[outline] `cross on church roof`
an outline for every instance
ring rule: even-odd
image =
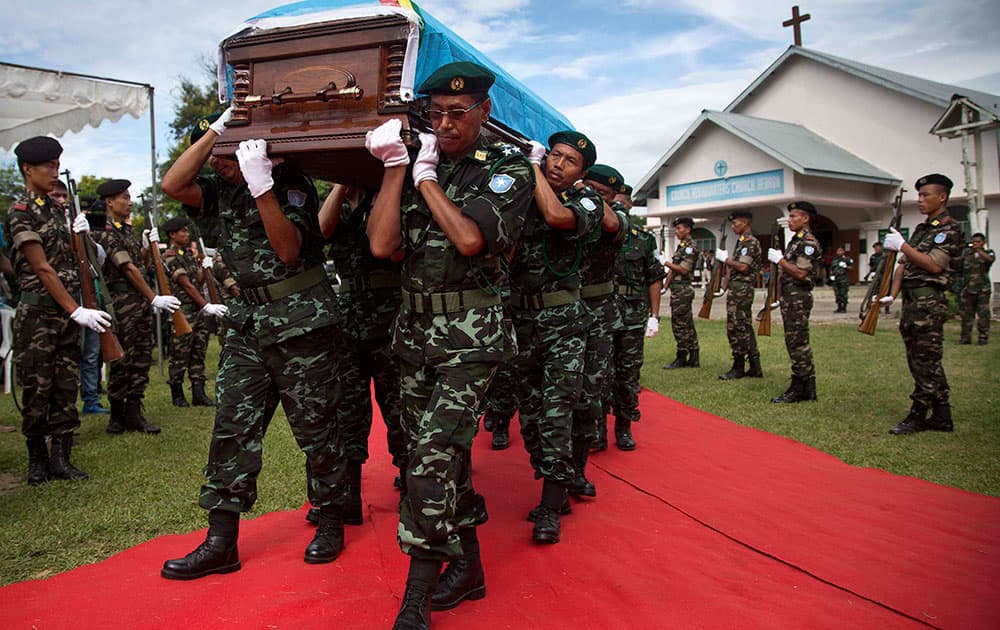
[[[802,47],[801,30],[801,23],[810,19],[811,18],[810,14],[799,15],[799,5],[794,5],[792,8],[792,18],[783,22],[783,27],[787,27],[792,26],[794,34],[794,45]]]

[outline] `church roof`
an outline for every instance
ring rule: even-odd
[[[658,172],[702,125],[711,123],[750,144],[794,171],[803,175],[856,181],[896,186],[901,180],[820,136],[802,125],[726,112],[704,110],[698,119],[694,122],[642,180],[637,190],[637,196],[642,198],[655,197],[657,193]]]
[[[968,98],[980,106],[995,113],[1000,113],[1000,96],[958,86],[941,83],[866,64],[806,48],[791,46],[723,111],[732,112],[779,68],[784,63],[792,57],[799,56],[827,65],[889,89],[897,91],[941,107],[947,107],[955,94],[959,94]]]

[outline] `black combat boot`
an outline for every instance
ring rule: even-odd
[[[746,376],[754,378],[762,378],[763,374],[759,354],[748,355],[748,361],[749,365],[746,371]]]
[[[429,630],[431,615],[431,599],[437,587],[442,565],[440,561],[428,560],[411,557],[409,571],[406,582],[406,588],[401,607],[393,626],[393,630]]]
[[[693,350],[689,352],[686,367],[695,368],[700,367],[700,356],[699,358],[700,350]]]
[[[599,417],[597,428],[598,437],[596,441],[591,444],[591,452],[598,452],[606,450],[608,445],[606,413],[603,410],[600,419]]]
[[[191,395],[192,393],[191,404],[194,406],[214,406],[215,402],[212,398],[208,397],[205,391],[205,382],[203,381],[196,382],[192,381],[191,386]]]
[[[161,431],[160,427],[151,424],[146,420],[142,414],[142,398],[135,396],[125,399],[125,412],[123,421],[125,429],[129,431],[141,432],[149,434],[159,434]]]
[[[362,472],[362,462],[358,461],[347,461],[346,474],[349,492],[343,513],[343,523],[349,525],[359,525],[363,524],[363,506],[361,482]]]
[[[492,450],[506,450],[509,446],[509,434],[510,418],[502,418],[496,417],[494,424],[491,446]]]
[[[51,440],[51,451],[49,461],[49,479],[84,480],[89,478],[88,474],[76,468],[70,461],[73,439],[72,433],[63,435],[52,435]]]
[[[988,343],[988,337],[980,336],[977,343],[978,346],[986,346]]]
[[[918,401],[913,401],[908,415],[896,426],[889,430],[889,433],[893,435],[906,435],[928,430],[928,426],[926,423],[926,417],[928,409],[926,405]]]
[[[673,362],[669,364],[663,366],[663,369],[671,370],[685,367],[688,365],[687,360],[687,352],[681,349],[677,349],[675,358]]]
[[[724,380],[731,380],[743,378],[745,375],[745,359],[743,354],[733,354],[733,364],[729,372],[719,376],[719,379]]]
[[[939,401],[934,403],[930,417],[926,423],[930,430],[946,432],[953,432],[953,427],[951,408],[948,401],[941,402]]]
[[[810,376],[802,381],[802,396],[801,400],[806,401],[816,401],[817,399],[815,376]]]
[[[802,389],[803,385],[799,377],[793,375],[789,386],[786,391],[778,396],[771,399],[771,403],[795,403],[803,400],[802,395]]]
[[[110,412],[108,424],[105,431],[110,434],[122,434],[125,430],[124,422],[125,410],[125,401],[122,399],[117,399],[109,398]]]
[[[49,480],[49,455],[44,436],[36,436],[27,438],[27,446],[29,457],[28,466],[27,483],[32,486],[44,483]]]
[[[563,503],[556,511],[561,516],[572,514],[572,506],[568,494],[567,494]],[[535,522],[543,507],[540,503],[539,505],[529,511],[526,519],[530,522]]]
[[[431,609],[437,611],[453,609],[464,600],[479,600],[486,596],[485,578],[480,556],[479,543],[475,528],[458,531],[463,552],[462,556],[448,562],[431,600]]]
[[[543,481],[541,504],[537,509],[534,520],[534,526],[532,536],[534,541],[541,543],[552,544],[558,543],[560,539],[560,517],[559,510],[567,500],[566,487],[547,479]]]
[[[319,564],[330,563],[337,558],[344,547],[344,521],[339,509],[333,506],[321,506],[319,514],[319,520],[316,532],[312,540],[304,551],[304,562],[311,564]]]
[[[205,541],[184,557],[165,561],[161,571],[161,577],[176,580],[191,580],[212,574],[223,574],[238,571],[241,567],[237,545],[239,521],[239,513],[215,509],[209,512],[209,527]]]
[[[483,429],[488,432],[493,432],[496,425],[496,416],[491,410],[487,410],[483,416]]]
[[[182,383],[169,383],[171,390],[172,404],[177,407],[190,407],[184,395],[183,390]]]
[[[616,445],[619,450],[626,451],[632,451],[636,449],[636,444],[631,434],[630,429],[632,421],[627,419],[615,418],[615,430]]]
[[[585,475],[585,471],[590,449],[590,443],[582,438],[578,439],[574,438],[572,447],[574,468],[575,473],[573,480],[568,488],[568,493],[577,496],[595,497],[597,493],[594,484],[589,481]]]

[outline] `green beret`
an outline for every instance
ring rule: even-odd
[[[588,169],[586,178],[608,186],[616,192],[620,192],[620,187],[623,182],[623,178],[619,171],[607,165],[601,164],[595,164]]]
[[[447,64],[440,67],[436,70],[415,89],[418,93],[431,95],[436,94],[456,95],[482,93],[488,92],[497,77],[488,69],[473,62],[461,61]]]
[[[198,120],[189,132],[190,144],[193,145],[209,130],[210,125],[218,119],[222,112],[216,112]]]
[[[126,190],[131,186],[131,182],[126,179],[112,179],[104,182],[99,185],[96,190],[97,195],[102,198],[106,198],[115,196]]]
[[[627,195],[631,197],[633,190],[632,186],[628,185],[623,182],[618,190],[619,194],[623,194]]]
[[[53,160],[58,159],[63,151],[61,144],[56,140],[50,137],[44,136],[36,136],[18,144],[14,151],[15,155],[21,163],[34,164],[39,164]]]
[[[589,169],[596,161],[597,156],[596,152],[596,148],[592,141],[586,136],[579,132],[571,130],[565,130],[554,133],[548,140],[548,145],[550,150],[558,143],[565,144],[575,149],[580,152],[584,159],[584,168]]]
[[[190,223],[188,219],[179,216],[168,219],[161,225],[161,229],[168,235],[187,227]]]
[[[953,186],[952,180],[941,174],[935,173],[933,174],[927,175],[917,180],[915,184],[915,189],[920,190],[918,189],[925,185],[932,184],[940,185],[950,192]]]
[[[748,210],[735,210],[729,214],[727,220],[731,221],[738,218],[744,218],[752,221],[752,212]]]
[[[797,201],[790,203],[787,207],[788,211],[797,210],[808,213],[811,217],[815,217],[817,215],[817,211],[814,205],[806,201]]]
[[[672,221],[672,225],[675,227],[682,224],[687,226],[693,230],[694,224],[694,220],[690,217],[683,216],[677,218]]]

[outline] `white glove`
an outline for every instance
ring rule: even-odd
[[[367,132],[365,146],[372,155],[383,163],[386,168],[408,165],[410,161],[406,148],[401,139],[401,121],[397,119],[390,119],[375,129]]]
[[[726,293],[726,289],[720,289],[714,293],[713,296],[717,298],[722,296]]]
[[[716,249],[715,253],[715,257],[717,261],[724,264],[728,260],[729,256],[725,250],[721,249]]]
[[[152,307],[157,310],[164,311],[171,314],[179,308],[181,304],[180,300],[178,298],[171,295],[155,295],[151,301]]]
[[[211,303],[207,303],[202,307],[201,311],[209,315],[217,317],[226,315],[229,309],[224,305]]]
[[[537,141],[532,140],[529,144],[530,146],[530,151],[527,159],[533,164],[540,166],[546,154],[546,147]]]
[[[102,333],[111,326],[111,318],[109,314],[101,310],[79,307],[70,315],[71,319],[83,327],[88,328],[98,333]]]
[[[835,281],[835,276],[831,275],[830,277],[829,275],[829,279],[832,283],[832,281]]]
[[[75,233],[86,233],[90,231],[90,226],[83,212],[78,213],[72,224],[72,228]]]
[[[773,248],[769,248],[767,252],[767,258],[771,263],[778,264],[783,257],[783,253],[779,250]]]
[[[209,128],[217,134],[221,136],[224,132],[226,128],[224,124],[231,120],[233,113],[233,109],[230,105],[216,120],[209,125]]]
[[[847,263],[845,262],[840,262],[839,265],[842,268],[847,268]]]
[[[780,304],[780,301],[776,301],[772,303],[771,303],[769,308],[772,310],[779,308]]]
[[[202,265],[203,269],[209,270],[213,269],[213,258],[206,256],[203,257],[201,265]]]
[[[891,305],[894,301],[894,297],[890,295],[887,295],[879,300],[877,297],[873,297],[873,301],[877,301],[885,306]]]
[[[659,322],[657,318],[653,316],[650,316],[647,321],[647,325],[645,335],[647,337],[655,337],[658,332],[659,328]]]
[[[894,251],[899,251],[905,242],[905,240],[899,232],[894,228],[890,228],[888,233],[885,238],[883,244],[885,248]]]
[[[95,247],[95,253],[98,265],[102,268],[107,258],[106,251],[100,243],[94,243]]]
[[[247,140],[240,143],[236,153],[241,171],[253,197],[259,197],[273,188],[274,184],[271,174],[272,164],[266,153],[266,140]]]
[[[421,147],[413,165],[412,173],[415,186],[419,189],[420,184],[425,181],[429,180],[437,182],[437,175],[436,170],[438,166],[439,158],[436,136],[433,134],[421,133],[419,139],[421,143]]]

